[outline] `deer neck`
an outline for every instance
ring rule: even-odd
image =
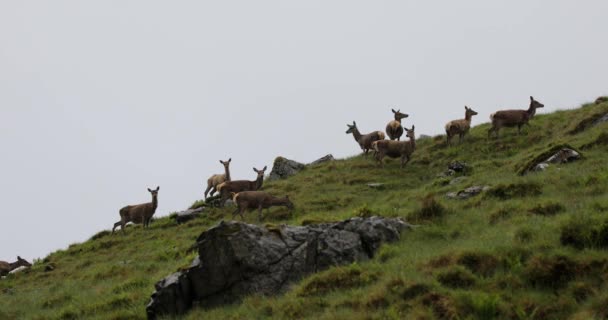
[[[225,180],[227,181],[231,181],[231,179],[229,167],[226,167],[225,170]]]
[[[402,123],[402,119],[396,116],[395,117],[395,121],[397,121],[400,125]]]
[[[260,188],[262,187],[264,178],[263,175],[259,177],[258,177],[255,182],[256,184],[256,190],[262,189]]]
[[[151,203],[154,210],[156,210],[158,206],[158,196],[153,196],[152,201]]]
[[[530,118],[531,118],[535,115],[536,111],[536,109],[532,104],[527,111],[527,113],[529,117]]]
[[[358,129],[356,127],[352,133],[354,137],[354,139],[358,142],[360,141],[362,136]]]
[[[410,144],[412,147],[412,149],[415,149],[416,145],[415,135],[414,137],[410,137]]]
[[[469,114],[465,114],[465,121],[469,124],[470,124],[472,120],[472,116],[474,115]]]

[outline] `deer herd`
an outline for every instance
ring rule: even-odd
[[[219,202],[222,207],[230,198],[236,206],[236,210],[232,213],[233,219],[238,214],[244,220],[243,213],[247,210],[258,210],[258,219],[262,221],[262,210],[275,206],[285,206],[291,211],[295,208],[289,196],[277,197],[260,190],[263,185],[266,166],[261,170],[253,168],[257,176],[255,180],[231,180],[230,167],[232,159],[226,161],[219,160],[224,168],[224,173],[212,175],[207,181],[207,187],[204,193],[204,199],[219,192]],[[373,156],[378,164],[383,167],[385,157],[394,158],[400,158],[401,169],[409,162],[416,148],[415,125],[410,129],[403,126],[402,121],[410,116],[398,110],[392,109],[394,119],[389,122],[386,127],[386,134],[381,131],[376,131],[366,134],[361,134],[355,121],[352,125],[347,124],[348,129],[345,134],[352,134],[365,156],[372,150]],[[498,138],[500,129],[504,127],[517,127],[519,135],[523,126],[529,123],[530,119],[536,114],[536,109],[543,108],[543,104],[530,97],[530,107],[526,110],[501,110],[490,115],[491,127],[488,131],[488,138],[493,134]],[[148,227],[158,206],[158,195],[160,187],[148,190],[153,200],[148,203],[126,206],[119,211],[121,221],[115,222],[112,233],[120,226],[124,234],[126,223],[142,224],[144,229]],[[446,139],[446,145],[451,146],[453,137],[458,136],[461,144],[471,127],[472,117],[479,114],[465,105],[465,118],[451,121],[445,125]],[[18,256],[18,261],[11,263],[0,261],[0,276],[4,276],[21,268],[31,267],[30,263]],[[404,132],[409,140],[401,141]]]

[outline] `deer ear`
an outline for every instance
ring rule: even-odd
[[[232,159],[230,158],[228,161],[228,163],[231,163]]]
[[[530,100],[533,101],[534,101],[534,100],[533,96],[530,96]]]
[[[398,112],[393,109],[391,109],[393,113],[397,113]]]
[[[266,171],[267,170],[267,166],[265,166],[262,171]]]
[[[465,106],[465,110],[469,110],[468,106]]]
[[[254,172],[258,173],[258,171],[254,166],[253,168]]]
[[[357,122],[353,121],[353,126],[356,127],[356,123]]]
[[[146,189],[150,192],[151,192],[153,191],[149,188]]]
[[[414,125],[413,125],[411,130],[414,131],[415,127]]]
[[[158,185],[156,191],[158,192],[160,189],[160,187]]]

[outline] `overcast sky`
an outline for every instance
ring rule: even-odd
[[[473,123],[487,122],[489,113],[501,108],[526,108],[531,94],[547,106],[543,112],[572,107],[608,92],[608,44],[606,40],[608,3],[604,0],[434,1],[284,1],[158,1],[144,0],[64,1],[0,0],[0,260],[13,260],[17,254],[32,259],[83,240],[119,221],[119,208],[151,200],[146,188],[160,186],[158,217],[186,207],[202,196],[208,175],[224,171],[218,160],[232,158],[233,179],[255,179],[252,167],[270,166],[278,154],[307,163],[330,152],[340,158],[358,153],[358,146],[345,132],[346,124],[356,120],[362,131],[382,130],[391,118],[391,107],[411,114],[404,124],[416,124],[417,134],[440,134],[446,121],[463,117],[465,103],[479,112]]]

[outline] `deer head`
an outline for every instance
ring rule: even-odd
[[[401,113],[400,110],[395,111],[393,108],[392,111],[394,114],[395,120],[400,122],[403,119],[409,117],[409,115],[407,114]]]
[[[218,160],[220,161],[220,162],[225,168],[227,171],[229,168],[229,166],[231,162],[231,158],[227,161]]]
[[[473,115],[478,115],[478,112],[475,111],[467,106],[465,106],[465,119],[471,119]]]
[[[17,256],[17,267],[30,267],[33,265],[27,261],[19,256]]]
[[[350,134],[355,132],[356,130],[357,132],[357,128],[356,123],[357,122],[353,121],[353,125],[351,125],[347,124],[348,130],[347,129],[346,134]]]
[[[530,97],[530,108],[532,109],[541,108],[545,107],[543,106],[545,105],[537,101],[531,96]]]
[[[406,132],[407,133],[406,136],[412,139],[415,139],[415,126],[413,125],[411,129],[408,129],[404,127],[404,129]]]
[[[261,170],[257,170],[254,166],[253,170],[257,173],[257,179],[262,179],[266,170],[267,170],[267,166],[266,166]]]
[[[148,188],[148,193],[149,191],[152,195],[153,199],[156,198],[157,198],[160,187],[159,186],[154,190],[150,190],[152,189]]]

